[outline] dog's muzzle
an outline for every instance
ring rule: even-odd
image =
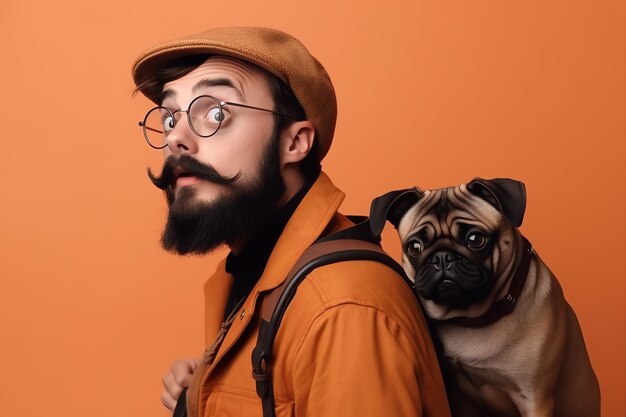
[[[430,300],[438,304],[459,308],[466,307],[486,296],[489,292],[491,285],[490,275],[481,264],[471,260],[455,251],[444,249],[432,253],[416,270],[416,278],[415,283],[417,293],[425,299]]]

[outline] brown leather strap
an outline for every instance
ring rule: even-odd
[[[365,241],[349,239],[343,239],[339,240],[332,240],[317,243],[311,246],[304,252],[290,271],[281,285],[263,294],[261,309],[261,319],[269,322],[275,309],[278,300],[286,287],[292,280],[295,274],[299,272],[304,266],[315,259],[320,258],[328,254],[348,250],[369,250],[378,252],[386,255],[378,245]]]
[[[271,375],[271,366],[273,342],[285,312],[289,303],[294,296],[298,286],[313,269],[336,262],[356,260],[366,260],[378,262],[385,264],[396,271],[409,283],[400,265],[386,254],[378,245],[370,241],[343,239],[319,241],[307,249],[293,267],[284,281],[280,286],[262,295],[261,308],[261,321],[256,345],[252,354],[252,375],[256,382],[257,394],[261,398],[264,417],[275,417],[275,405]]]

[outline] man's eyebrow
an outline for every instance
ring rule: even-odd
[[[193,86],[192,91],[193,93],[197,93],[198,91],[206,88],[218,86],[222,86],[230,88],[234,90],[237,95],[239,99],[243,100],[243,96],[239,89],[238,89],[230,79],[224,78],[218,78],[216,79],[205,79],[201,80]]]
[[[160,103],[162,104],[167,98],[174,97],[177,95],[175,91],[170,89],[167,89],[162,92],[159,98],[160,98]]]

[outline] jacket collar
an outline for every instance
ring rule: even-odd
[[[239,317],[234,321],[220,348],[214,361],[210,367],[209,372],[218,364],[224,355],[238,339],[251,320],[259,293],[275,288],[283,282],[291,268],[306,248],[316,241],[331,222],[344,198],[345,194],[333,185],[329,178],[322,172],[293,214],[287,223],[270,256],[264,271],[248,298],[238,312]],[[205,332],[207,348],[213,342],[223,318],[225,305],[232,282],[232,276],[225,272],[225,261],[218,266],[217,272],[205,283],[205,315],[206,321]]]
[[[270,256],[266,267],[257,286],[258,293],[275,288],[283,282],[288,272],[303,252],[320,237],[336,213],[346,195],[334,186],[328,177],[322,172],[291,217],[276,244]]]

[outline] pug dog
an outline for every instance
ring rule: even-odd
[[[396,227],[402,244],[402,263],[426,314],[434,325],[442,346],[442,369],[453,416],[592,417],[601,415],[599,385],[588,356],[579,324],[555,277],[517,228],[521,225],[526,205],[525,184],[511,179],[475,179],[467,184],[448,188],[423,191],[416,188],[390,192],[373,201],[370,220],[373,233],[380,233],[387,219]]]

